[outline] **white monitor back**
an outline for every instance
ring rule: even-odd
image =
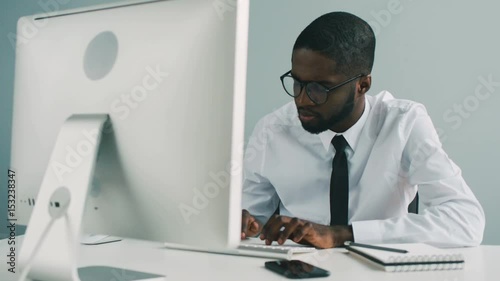
[[[19,20],[18,31],[25,21],[44,25],[29,42],[18,42],[17,48],[11,168],[16,171],[18,182],[18,221],[27,225],[45,171],[51,171],[62,177],[78,168],[79,159],[85,156],[86,147],[92,140],[92,132],[81,132],[81,138],[68,148],[65,163],[48,163],[59,129],[68,116],[79,113],[109,113],[112,126],[104,134],[91,191],[87,201],[84,219],[84,232],[105,234],[183,244],[205,248],[233,247],[239,242],[241,218],[241,175],[244,135],[244,114],[248,17],[248,1],[238,1],[238,8],[222,13],[207,0],[172,0],[147,3],[136,2],[120,7],[107,6],[55,13],[44,19],[36,15]]]

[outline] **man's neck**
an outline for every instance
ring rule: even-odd
[[[342,133],[346,131],[354,125],[361,117],[364,111],[365,107],[365,99],[364,95],[360,97],[359,96],[359,101],[355,104],[354,108],[350,115],[340,122],[331,127],[330,130],[331,130],[337,133]]]

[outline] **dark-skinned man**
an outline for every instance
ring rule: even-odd
[[[460,169],[444,152],[433,124],[423,105],[412,101],[397,99],[385,91],[373,96],[367,95],[372,83],[371,71],[373,66],[375,49],[375,37],[372,29],[364,20],[346,12],[333,12],[321,16],[306,27],[298,37],[293,47],[290,70],[280,77],[285,92],[295,100],[259,120],[250,139],[245,155],[242,222],[242,238],[259,235],[268,245],[275,241],[282,245],[287,239],[321,248],[340,247],[346,240],[367,243],[401,243],[422,242],[445,247],[478,245],[482,240],[485,223],[484,213],[481,206],[462,177]],[[408,206],[418,191],[421,204],[426,208],[418,214],[408,213]]]

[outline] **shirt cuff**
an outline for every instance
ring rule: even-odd
[[[372,243],[374,244],[379,243],[383,243],[382,232],[383,228],[380,220],[371,220],[367,221],[352,222],[354,241],[360,243]]]

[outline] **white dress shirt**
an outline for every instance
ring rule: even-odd
[[[483,209],[462,177],[461,171],[443,150],[434,126],[423,105],[412,101],[396,99],[388,92],[384,91],[375,96],[366,96],[365,110],[357,123],[343,133],[349,145],[346,149],[349,175],[349,204],[348,221],[353,227],[355,241],[365,243],[399,243],[422,242],[444,247],[478,245],[482,240],[485,222]],[[243,207],[264,224],[279,206],[281,215],[294,217],[325,225],[330,224],[330,206],[329,199],[332,162],[335,153],[331,140],[337,134],[330,130],[316,135],[305,131],[301,124],[293,101],[259,120],[249,141],[245,154],[243,193]],[[408,213],[407,208],[418,190],[421,207],[426,207],[418,214]]]

